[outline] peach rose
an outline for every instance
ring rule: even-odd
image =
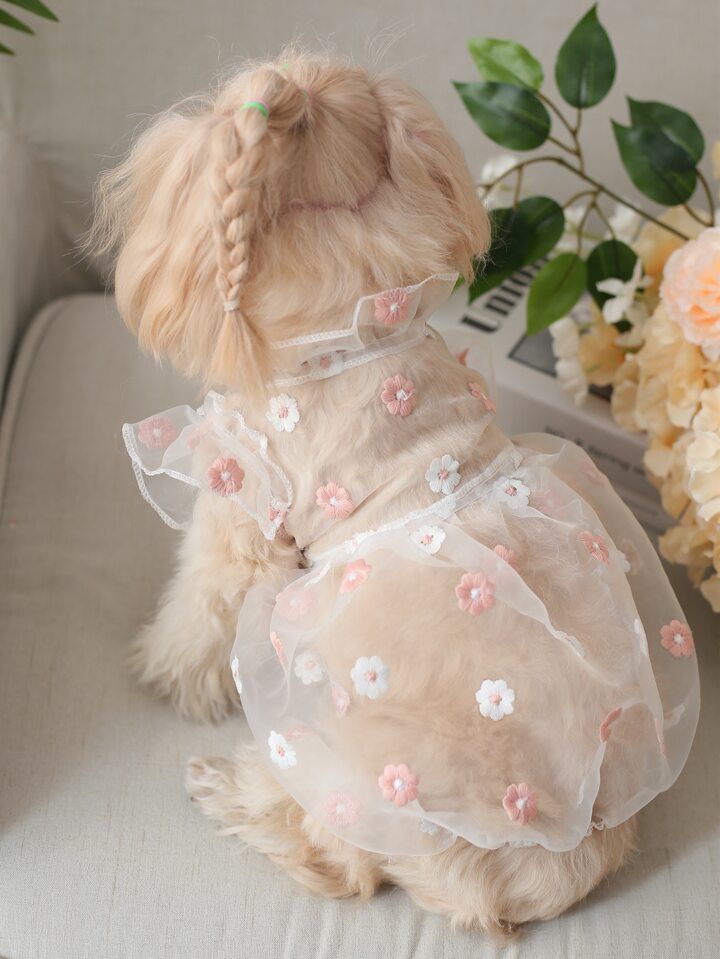
[[[720,228],[709,228],[702,232],[698,238],[690,241],[671,255],[665,267],[664,276],[660,291],[670,316],[681,328],[686,339],[700,347],[708,358],[714,362],[720,358]]]

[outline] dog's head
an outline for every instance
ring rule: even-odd
[[[118,307],[142,346],[157,357],[166,356],[184,373],[202,376],[209,384],[246,389],[260,386],[271,365],[268,342],[331,324],[360,296],[376,290],[418,282],[431,273],[455,270],[469,278],[474,257],[483,252],[489,239],[487,218],[460,149],[424,97],[397,79],[325,57],[290,51],[276,62],[253,65],[235,74],[214,96],[190,102],[159,117],[139,139],[125,161],[100,179],[94,245],[118,250],[115,281]]]

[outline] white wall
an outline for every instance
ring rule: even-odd
[[[58,25],[33,20],[39,36],[31,39],[0,29],[1,39],[15,46],[18,58],[0,62],[0,115],[4,123],[17,126],[55,166],[57,183],[66,199],[86,198],[95,171],[124,149],[128,134],[143,115],[162,109],[181,96],[202,89],[217,70],[235,58],[273,55],[285,41],[298,36],[312,44],[329,42],[337,49],[367,63],[390,36],[397,38],[380,60],[403,74],[431,99],[465,149],[471,165],[478,172],[485,157],[499,150],[472,124],[449,81],[475,79],[474,67],[465,46],[470,37],[483,35],[519,39],[541,59],[552,84],[554,54],[563,38],[589,5],[590,0],[357,0],[117,0],[47,0],[62,18]],[[688,110],[698,121],[709,143],[720,136],[720,1],[711,0],[600,0],[599,15],[611,34],[618,60],[617,82],[608,100],[587,114],[584,136],[592,170],[626,195],[635,195],[620,165],[609,125],[609,117],[626,120],[624,93],[640,99],[660,99]],[[546,186],[545,175],[536,171],[535,186]]]

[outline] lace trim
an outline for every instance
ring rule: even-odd
[[[409,339],[379,348],[369,349],[347,360],[342,359],[342,351],[340,351],[340,366],[336,369],[326,369],[318,368],[307,373],[294,376],[280,374],[275,377],[266,385],[276,387],[283,387],[297,385],[316,380],[320,380],[332,377],[348,369],[359,366],[385,356],[400,353],[421,343],[427,337],[437,338],[437,333],[431,328],[426,326],[420,334]]]
[[[211,400],[213,414],[229,416],[237,425],[240,433],[245,434],[257,444],[256,450],[252,451],[278,478],[285,490],[286,500],[279,499],[270,489],[269,498],[271,508],[283,511],[289,510],[293,501],[293,490],[291,482],[281,467],[270,458],[267,452],[268,436],[248,426],[240,411],[226,409],[223,396],[212,390],[206,397]],[[186,524],[180,524],[170,516],[150,494],[145,481],[145,477],[165,475],[199,491],[205,489],[202,483],[194,477],[165,466],[150,470],[142,463],[131,425],[124,424],[122,433],[125,444],[142,497],[171,529],[182,530]],[[266,539],[273,540],[277,534],[277,526],[267,518],[260,515],[237,493],[232,493],[224,498],[237,504],[242,511],[257,523]],[[231,444],[237,441],[237,435],[214,421],[211,426],[213,432],[220,438]],[[200,406],[194,413],[207,421],[205,409]]]

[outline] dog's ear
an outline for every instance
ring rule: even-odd
[[[212,221],[208,213],[210,194],[205,173],[205,158],[213,117],[202,113],[191,115],[169,112],[158,119],[139,137],[125,161],[100,177],[96,191],[96,216],[89,242],[96,251],[116,253],[115,290],[118,307],[128,327],[136,334],[142,347],[157,358],[168,357],[184,372],[204,375],[212,322],[197,324],[192,321],[204,310],[220,309],[214,282],[215,264],[212,237]]]
[[[166,356],[184,373],[201,376],[209,386],[243,387],[245,391],[262,390],[268,364],[268,345],[263,331],[245,308],[245,286],[252,281],[256,243],[277,213],[279,180],[292,157],[292,147],[303,124],[308,105],[307,94],[270,65],[237,76],[213,103],[201,102],[198,109],[164,114],[140,137],[125,162],[99,179],[94,245],[97,250],[118,249],[115,283],[118,308],[143,348],[158,358]]]
[[[399,189],[410,191],[418,210],[436,220],[436,235],[446,237],[453,265],[467,280],[472,277],[474,263],[481,259],[489,246],[490,232],[489,219],[460,148],[428,102],[416,91],[393,76],[382,76],[374,83],[374,92],[382,104],[385,123],[388,173]]]

